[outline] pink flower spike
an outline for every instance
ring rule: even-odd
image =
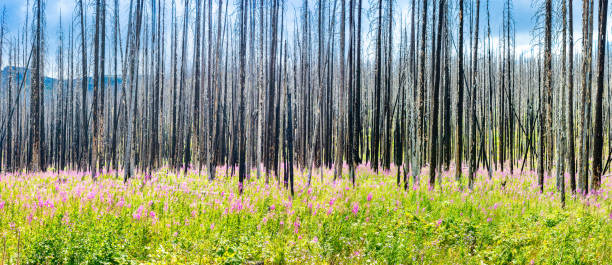
[[[359,206],[358,203],[354,203],[353,206],[353,207],[352,211],[354,215],[357,215],[359,210]]]

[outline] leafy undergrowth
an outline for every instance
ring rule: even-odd
[[[237,181],[225,167],[217,169],[218,178],[211,182],[206,175],[189,170],[186,177],[163,169],[149,177],[139,176],[125,184],[112,173],[100,176],[94,183],[86,172],[13,173],[0,175],[0,246],[2,264],[370,264],[602,264],[612,261],[612,180],[605,177],[600,192],[586,197],[568,195],[566,209],[561,209],[553,178],[546,178],[545,193],[539,194],[534,171],[517,173],[496,172],[490,180],[484,171],[479,171],[474,191],[461,189],[450,173],[443,173],[441,182],[433,189],[427,187],[428,175],[424,174],[406,190],[396,186],[396,169],[375,173],[364,165],[358,168],[355,188],[345,177],[334,182],[332,170],[313,171],[311,187],[307,187],[308,172],[297,171],[295,196],[292,200],[288,192],[271,177],[269,186],[253,172],[242,196],[237,194]]]

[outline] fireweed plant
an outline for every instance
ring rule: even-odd
[[[612,178],[604,178],[601,190],[586,196],[568,194],[566,207],[561,209],[554,177],[547,177],[544,194],[539,192],[535,171],[493,172],[491,180],[485,170],[479,169],[473,191],[467,190],[467,183],[457,183],[450,169],[441,173],[440,181],[433,187],[428,187],[427,168],[406,190],[395,183],[397,167],[376,173],[366,164],[356,169],[356,184],[354,188],[347,175],[334,181],[333,169],[313,171],[311,186],[306,183],[308,172],[296,169],[296,191],[293,198],[275,176],[266,184],[265,177],[257,178],[253,172],[245,183],[244,194],[238,195],[236,170],[219,166],[215,181],[209,181],[205,171],[186,170],[186,174],[164,168],[151,174],[138,174],[126,183],[113,172],[104,173],[92,180],[90,172],[62,171],[48,171],[44,173],[7,173],[0,175],[0,247],[2,264],[255,264],[463,264],[605,264],[612,259]]]

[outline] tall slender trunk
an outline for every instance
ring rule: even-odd
[[[562,113],[560,123],[560,127],[558,135],[560,138],[560,146],[558,150],[558,161],[559,169],[557,169],[557,186],[559,187],[561,194],[561,199],[562,207],[565,207],[565,160],[563,155],[566,151],[566,140],[567,138],[565,134],[567,131],[565,128],[565,116],[562,112],[566,110],[565,102],[566,98],[566,94],[565,90],[567,86],[567,79],[566,64],[567,56],[566,52],[567,36],[567,11],[566,0],[562,0],[562,5],[562,37],[561,57],[562,63],[562,76],[563,84],[561,90],[561,109]]]
[[[471,99],[470,108],[470,161],[469,172],[468,185],[471,191],[473,189],[475,174],[477,165],[476,152],[477,147],[476,140],[477,121],[476,110],[476,92],[478,85],[478,74],[477,70],[478,64],[479,20],[480,0],[476,0],[476,11],[474,31],[474,36],[472,54],[472,80],[470,90],[470,101]]]
[[[83,4],[83,0],[79,0],[79,14],[81,30],[81,65],[82,69],[81,74],[82,74],[81,95],[81,121],[81,130],[80,137],[81,141],[80,146],[80,155],[81,159],[80,164],[82,169],[85,165],[85,163],[87,156],[88,129],[86,101],[88,87],[87,64],[87,58],[86,49],[87,51],[85,24],[85,16]]]
[[[379,145],[380,127],[380,96],[382,77],[382,51],[381,47],[382,39],[382,0],[378,0],[378,23],[377,27],[376,48],[376,56],[374,88],[374,96],[373,98],[374,102],[373,119],[371,127],[372,128],[371,141],[371,149],[370,162],[376,172],[378,170],[379,160],[379,151],[380,143]]]
[[[459,0],[459,21],[458,44],[458,60],[457,65],[458,69],[457,84],[457,116],[456,139],[455,162],[455,178],[459,183],[461,179],[462,169],[463,145],[463,112],[464,86],[465,78],[464,71],[463,36],[464,21],[463,17],[464,9],[464,0]]]
[[[604,83],[604,68],[605,60],[607,23],[608,13],[608,0],[599,0],[599,13],[598,22],[599,20],[598,30],[599,38],[598,36],[597,74],[595,102],[594,138],[593,147],[593,166],[592,189],[598,191],[601,185],[602,165],[603,137],[603,108],[602,103]]]
[[[41,101],[45,101],[43,97],[41,100],[41,90],[44,89],[44,84],[41,84],[42,76],[42,64],[43,66],[41,47],[42,39],[42,2],[41,0],[37,0],[35,4],[35,25],[33,47],[33,71],[31,79],[30,112],[30,146],[29,148],[31,155],[29,166],[31,171],[45,170],[42,163],[43,147],[44,144],[41,140],[43,131],[41,117]]]
[[[420,56],[419,69],[418,85],[417,110],[418,114],[417,127],[417,144],[415,148],[418,149],[417,160],[412,169],[418,169],[412,173],[418,176],[420,172],[424,158],[423,148],[425,135],[424,134],[424,126],[425,108],[424,104],[426,91],[425,84],[425,64],[426,58],[425,59],[427,24],[427,4],[430,0],[423,0],[422,7],[422,19],[421,23],[422,27],[421,32],[419,58]]]
[[[568,49],[568,74],[569,74],[567,82],[567,136],[568,142],[566,157],[568,164],[568,169],[570,180],[570,188],[573,194],[576,192],[576,173],[575,150],[574,115],[573,111],[574,111],[574,73],[573,60],[574,56],[573,31],[573,0],[568,0],[569,15],[568,26],[569,30]]]
[[[441,77],[440,64],[441,36],[443,23],[445,12],[444,6],[445,0],[440,0],[438,10],[438,25],[436,41],[434,64],[434,82],[431,96],[432,105],[430,126],[429,157],[430,175],[429,184],[431,189],[434,188],[437,170],[437,154],[438,148],[437,144],[438,128],[438,115],[439,105],[438,103],[439,97],[440,75]]]
[[[340,59],[339,64],[340,62],[339,72],[340,70],[339,89],[338,93],[339,95],[338,104],[339,116],[337,124],[336,150],[335,165],[335,171],[334,178],[336,179],[342,177],[342,171],[345,145],[344,141],[345,135],[344,130],[345,132],[345,101],[344,97],[345,93],[345,28],[346,21],[345,17],[345,0],[340,0],[341,8],[340,35]]]
[[[550,115],[551,109],[548,98],[551,93],[552,85],[552,64],[551,46],[552,4],[552,0],[547,0],[545,7],[545,29],[544,60],[544,92],[540,102],[540,123],[539,127],[540,131],[539,151],[538,176],[538,184],[541,192],[543,193],[544,189],[544,163],[546,151],[545,146],[549,135],[548,128],[548,118]]]
[[[592,39],[590,33],[590,29],[592,21],[592,9],[590,0],[584,0],[583,3],[582,25],[583,41],[582,45],[583,51],[582,80],[581,78],[582,96],[581,112],[580,137],[580,163],[578,175],[578,188],[582,194],[587,194],[589,189],[588,188],[589,141],[590,127],[590,112],[591,84],[589,76],[590,76],[592,55],[591,53]]]
[[[239,190],[241,194],[243,190],[243,182],[246,177],[247,172],[246,167],[245,158],[246,140],[244,116],[245,106],[245,68],[246,38],[246,23],[248,19],[248,11],[247,13],[248,0],[241,0],[240,5],[240,37],[239,58],[240,62],[239,79],[240,90],[239,121],[239,140],[238,138],[239,146]]]

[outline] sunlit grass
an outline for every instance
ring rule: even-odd
[[[0,175],[0,206],[1,244],[3,264],[131,264],[208,264],[213,263],[236,264],[252,262],[301,264],[305,263],[460,264],[544,264],[563,263],[604,264],[612,259],[612,180],[604,177],[601,191],[585,198],[572,196],[569,192],[565,209],[561,208],[553,177],[546,178],[545,193],[538,192],[535,172],[495,172],[491,180],[483,169],[479,171],[474,190],[468,192],[465,181],[461,186],[454,181],[453,168],[441,174],[441,181],[433,188],[428,186],[427,168],[416,185],[411,182],[407,191],[396,185],[396,168],[376,174],[363,164],[357,170],[356,187],[352,187],[345,168],[343,178],[333,181],[333,170],[323,170],[323,183],[318,169],[313,171],[311,187],[306,186],[307,172],[296,170],[295,197],[290,199],[290,193],[272,176],[268,185],[262,175],[258,180],[253,170],[242,195],[237,194],[237,179],[229,168],[217,168],[217,179],[210,182],[204,172],[188,171],[185,177],[165,168],[149,176],[138,175],[126,184],[112,173],[102,175],[94,183],[87,172],[19,173]]]

